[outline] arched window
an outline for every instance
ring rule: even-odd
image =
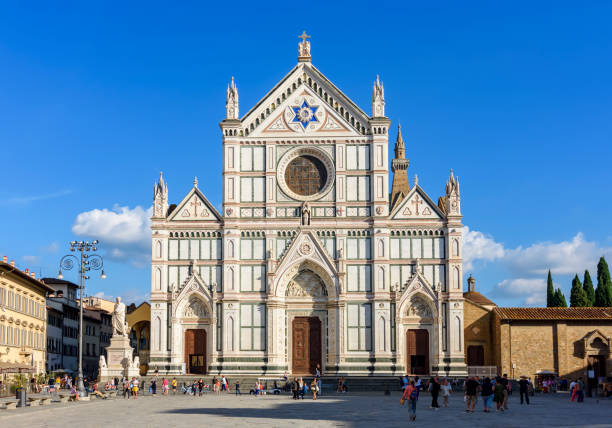
[[[384,242],[381,238],[378,242],[378,256],[380,257],[384,257]]]
[[[226,332],[226,349],[229,351],[234,351],[234,321],[233,317],[230,316],[227,321]]]
[[[156,349],[159,351],[163,350],[162,349],[162,326],[161,319],[158,315],[155,320],[156,332],[157,337],[156,344]]]
[[[229,240],[228,243],[228,258],[234,258],[234,244],[232,240]]]
[[[385,272],[383,267],[382,266],[378,268],[378,288],[382,290],[386,289],[385,288]]]
[[[458,267],[455,267],[454,270],[454,287],[455,289],[459,289],[460,287],[460,272]]]
[[[234,290],[234,285],[235,287],[234,280],[234,269],[230,267],[228,270],[228,279],[227,277],[228,286],[230,290]]]
[[[377,342],[379,351],[386,351],[386,323],[384,317],[380,317],[378,321],[378,326],[377,331],[376,333],[378,338]]]
[[[154,282],[156,291],[157,290],[161,290],[162,278],[161,268],[156,268],[155,271]]]
[[[453,256],[458,257],[459,255],[459,241],[456,239],[454,239],[453,242]]]
[[[461,321],[459,316],[455,316],[455,333],[456,337],[455,344],[455,351],[461,351],[462,349],[462,338],[461,333],[462,335],[461,325]]]

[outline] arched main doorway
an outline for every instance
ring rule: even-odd
[[[299,270],[297,274],[289,283],[286,290],[285,297],[289,310],[293,311],[295,307],[301,308],[292,318],[290,326],[291,330],[291,365],[292,373],[298,375],[305,375],[314,374],[318,365],[322,365],[322,323],[320,318],[315,316],[315,308],[325,304],[327,296],[327,290],[320,277],[310,269],[304,268]]]
[[[420,375],[425,375],[429,374],[429,332],[425,329],[409,329],[406,333],[407,359],[407,371],[409,374]]]
[[[203,329],[187,329],[185,332],[185,360],[187,372],[191,374],[206,374],[206,331]]]

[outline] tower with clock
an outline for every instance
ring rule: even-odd
[[[152,226],[151,347],[149,367],[168,374],[251,374],[272,373],[312,374],[319,365],[325,374],[390,376],[404,373],[464,376],[462,269],[462,231],[458,180],[451,174],[444,193],[435,204],[415,180],[410,187],[404,142],[399,129],[394,144],[393,183],[390,189],[389,146],[390,119],[385,116],[385,95],[382,80],[377,76],[373,87],[371,116],[361,109],[312,64],[310,37],[304,32],[298,45],[298,61],[294,68],[262,99],[240,118],[238,88],[232,77],[226,93],[226,118],[220,122],[223,148],[223,204],[220,212],[209,202],[195,180],[192,190],[175,206],[168,204],[168,187],[162,176],[155,186]]]

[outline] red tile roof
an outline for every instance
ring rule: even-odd
[[[503,308],[497,307],[492,310],[503,320],[607,320],[612,321],[612,308],[597,308],[593,307],[583,308],[551,308],[547,307],[539,308],[525,308],[515,307]]]
[[[475,291],[464,292],[463,295],[464,299],[470,300],[472,302],[479,305],[490,306],[496,306],[496,304],[492,301],[480,293]]]

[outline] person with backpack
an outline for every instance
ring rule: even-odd
[[[400,401],[402,405],[408,400],[409,402],[408,409],[411,421],[414,421],[416,418],[416,405],[418,398],[418,391],[415,385],[414,380],[410,380],[410,382],[405,388]]]

